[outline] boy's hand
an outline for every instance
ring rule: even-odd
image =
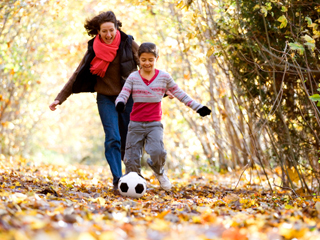
[[[174,97],[174,96],[170,91],[166,91],[165,95],[169,97],[169,99],[173,99]]]
[[[116,110],[121,113],[123,113],[125,109],[125,105],[124,102],[118,102],[116,106]]]
[[[208,115],[212,112],[211,111],[207,106],[203,106],[202,108],[198,109],[197,114],[198,112],[200,116],[203,117]]]

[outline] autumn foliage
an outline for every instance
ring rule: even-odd
[[[217,1],[195,0],[111,0],[107,1],[5,0],[0,3],[0,239],[175,239],[319,239],[320,187],[319,147],[320,105],[319,71],[320,4],[316,1],[282,0],[223,0]],[[141,160],[149,189],[142,199],[123,198],[111,190],[111,179],[103,154],[103,131],[97,110],[95,94],[74,94],[53,113],[49,111],[48,106],[72,74],[85,52],[88,38],[83,27],[84,20],[104,10],[113,10],[124,25],[122,30],[132,35],[138,43],[153,41],[160,47],[159,68],[168,71],[183,90],[213,110],[209,118],[202,119],[175,100],[163,99],[164,142],[168,155],[167,167],[174,186],[173,191],[169,193],[159,190],[157,182],[146,169],[145,154]]]
[[[320,199],[316,197],[298,197],[290,191],[278,189],[274,192],[266,191],[263,183],[256,179],[260,184],[255,184],[243,179],[240,189],[233,189],[238,179],[230,174],[220,175],[207,174],[193,175],[187,172],[177,175],[171,172],[170,176],[173,183],[173,190],[169,192],[161,191],[157,182],[150,172],[144,171],[148,186],[147,193],[141,198],[137,199],[125,198],[112,190],[111,175],[105,168],[80,165],[68,166],[48,165],[38,165],[26,159],[5,159],[1,155],[0,176],[1,183],[0,198],[0,238],[4,240],[55,239],[81,240],[136,239],[221,239],[225,240],[270,239],[319,239],[320,230]]]

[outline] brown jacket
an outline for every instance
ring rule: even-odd
[[[97,76],[97,82],[94,88],[96,92],[109,96],[118,96],[122,88],[121,80],[120,67],[120,60],[118,54],[113,61],[109,65],[105,75],[103,78]],[[69,79],[68,81],[60,92],[55,99],[59,101],[61,105],[72,93],[72,87],[75,80],[81,68],[85,63],[85,59],[89,51],[87,51],[79,65],[76,70]],[[132,44],[132,50],[134,57],[135,62],[139,64],[138,51],[139,46],[133,39]]]

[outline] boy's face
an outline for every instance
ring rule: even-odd
[[[141,69],[145,72],[147,73],[152,72],[155,70],[155,64],[159,57],[156,58],[153,53],[142,53],[139,58],[140,62]]]

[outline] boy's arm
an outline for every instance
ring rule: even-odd
[[[167,90],[169,90],[178,100],[182,102],[187,106],[191,108],[196,111],[200,109],[200,108],[204,106],[194,100],[185,92],[175,83],[171,76],[168,79],[167,86]]]
[[[199,103],[194,100],[175,83],[171,76],[170,77],[167,84],[168,88],[167,88],[178,100],[182,102],[187,106],[191,108],[197,112],[202,117],[210,114],[212,112],[211,111],[207,106],[203,106],[203,105]]]
[[[129,74],[129,76],[124,85],[120,93],[116,99],[115,102],[116,110],[119,112],[123,112],[125,108],[125,104],[127,103],[128,98],[129,98],[132,91],[132,85],[133,87],[132,80]]]

